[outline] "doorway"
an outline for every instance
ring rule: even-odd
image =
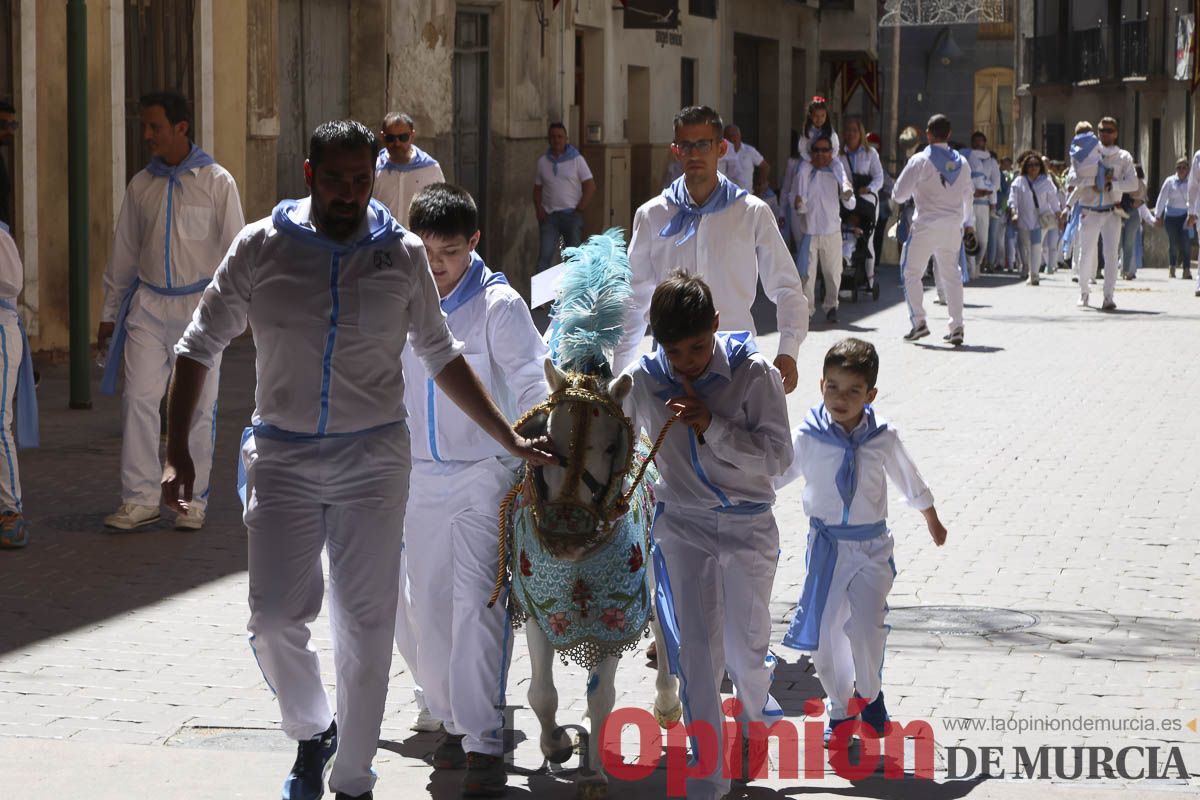
[[[995,151],[1000,158],[1012,157],[1012,124],[1011,113],[1013,106],[1013,70],[1006,68],[988,68],[975,73],[973,129],[983,132],[987,137],[989,148]]]
[[[489,77],[488,66],[489,16],[487,11],[479,9],[464,9],[457,11],[455,29],[455,48],[453,65],[454,95],[453,152],[454,180],[473,195],[478,208],[480,229],[487,231],[487,157],[489,121],[488,117]],[[490,238],[484,237],[485,252]]]

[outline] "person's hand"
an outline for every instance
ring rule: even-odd
[[[930,534],[935,544],[939,547],[943,546],[947,538],[947,530],[938,518],[930,519],[927,526]]]
[[[1189,214],[1186,219],[1185,223],[1185,227],[1189,228],[1195,226],[1197,221],[1197,216],[1194,214]]]
[[[803,200],[798,194],[794,201],[794,208],[797,212],[801,212],[803,209]]]
[[[559,463],[557,458],[548,451],[549,439],[543,436],[536,439],[527,439],[514,432],[509,442],[505,445],[505,449],[512,455],[536,466],[547,466]]]
[[[1164,223],[1163,217],[1159,217],[1155,222],[1155,226],[1158,227],[1163,227]]]
[[[162,503],[170,509],[185,515],[191,502],[195,475],[195,469],[186,444],[176,452],[169,450],[161,481],[162,491]]]
[[[842,202],[846,202],[854,197],[853,190],[848,189],[842,192],[841,197]]]
[[[106,346],[108,342],[113,336],[115,332],[115,322],[108,321],[108,322],[103,321],[99,323],[97,331],[97,343],[98,349],[103,350]]]
[[[541,224],[545,222],[547,218],[547,214],[545,210],[539,205],[535,207],[535,212],[537,219],[538,223]]]
[[[690,426],[698,435],[702,435],[710,426],[712,419],[712,415],[705,402],[697,395],[691,382],[686,376],[680,375],[680,380],[685,390],[685,396],[669,399],[667,405],[681,421]]]
[[[975,235],[975,228],[972,226],[966,226],[964,229],[964,235],[968,234]]]
[[[798,369],[795,361],[790,355],[780,354],[775,359],[773,364],[779,371],[783,380],[783,384],[785,393],[790,393],[796,388],[798,380]]]

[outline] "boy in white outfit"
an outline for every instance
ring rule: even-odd
[[[464,796],[490,796],[504,791],[503,702],[511,636],[503,598],[492,608],[487,607],[495,576],[497,508],[516,479],[517,461],[469,419],[438,387],[411,346],[404,351],[405,404],[409,411],[413,459],[410,497],[405,524],[405,558],[408,595],[407,619],[397,614],[397,641],[407,623],[415,646],[413,666],[432,716],[443,721],[445,734],[433,758],[438,769],[467,769],[463,784]],[[451,334],[465,344],[464,357],[510,423],[549,396],[543,364],[548,352],[520,295],[509,286],[503,274],[489,270],[475,250],[480,238],[477,207],[469,192],[444,182],[428,186],[414,198],[410,211],[411,228],[423,241]]]
[[[804,477],[803,505],[810,520],[807,557],[807,572],[796,615],[782,644],[810,653],[827,698],[826,745],[836,731],[844,745],[851,730],[837,728],[861,713],[861,721],[882,737],[888,718],[880,681],[886,638],[886,600],[894,579],[893,538],[887,526],[887,477],[897,486],[909,504],[921,512],[936,546],[943,545],[947,534],[933,506],[933,497],[893,428],[877,418],[871,404],[877,394],[878,356],[873,345],[852,337],[839,342],[826,354],[820,386],[823,400],[793,432],[794,461],[777,486],[785,485],[798,477]]]
[[[789,200],[800,215],[803,231],[797,246],[797,267],[804,284],[804,289],[809,308],[815,313],[815,288],[817,269],[824,275],[825,291],[822,306],[828,322],[836,322],[842,268],[841,245],[841,207],[852,211],[856,203],[852,185],[840,161],[834,158],[831,140],[827,136],[819,135],[810,141],[810,160],[800,163],[792,189],[793,197]]]
[[[793,459],[782,376],[757,350],[750,332],[719,332],[719,320],[708,285],[698,276],[676,271],[655,289],[650,306],[651,329],[659,348],[630,367],[616,382],[617,397],[633,384],[625,404],[636,429],[655,437],[672,416],[677,418],[655,460],[662,476],[654,489],[658,503],[653,530],[658,610],[667,638],[667,656],[680,681],[680,694],[688,726],[708,726],[720,747],[701,747],[701,736],[691,740],[699,777],[689,777],[686,792],[688,799],[712,800],[728,793],[731,775],[722,757],[731,743],[725,740],[720,686],[724,673],[730,674],[740,706],[737,721],[769,724],[783,715],[769,691],[775,661],[768,651],[771,629],[770,596],[778,558],[779,536],[772,509],[775,497],[772,481]],[[747,740],[743,740],[741,764],[745,765]]]
[[[3,392],[0,396],[0,517],[0,549],[15,549],[25,547],[29,540],[29,527],[23,515],[17,448],[38,447],[38,412],[30,350],[16,302],[23,288],[23,266],[15,243],[6,224],[0,220],[0,363]],[[14,419],[17,427],[15,440],[13,434]]]
[[[361,123],[340,119],[322,124],[312,135],[304,168],[309,198],[281,201],[271,216],[246,227],[222,261],[176,349],[178,357],[169,395],[167,457],[162,493],[165,504],[186,513],[195,478],[186,431],[207,373],[228,343],[251,324],[256,350],[256,407],[242,444],[241,479],[247,530],[251,648],[280,705],[283,732],[298,742],[297,758],[283,785],[282,800],[316,800],[324,795],[324,775],[336,752],[329,783],[338,800],[372,800],[376,775],[371,766],[379,738],[391,663],[411,458],[402,352],[409,341],[438,387],[511,455],[545,465],[551,457],[518,435],[486,393],[447,326],[421,240],[397,224],[385,206],[372,199],[376,137]],[[336,724],[309,627],[321,610],[325,586],[321,551],[329,555],[330,618],[337,685]]]
[[[245,224],[234,178],[191,140],[186,100],[175,92],[146,95],[140,101],[143,135],[153,156],[150,163],[129,182],[114,232],[112,252],[104,278],[104,299],[97,336],[100,351],[109,346],[101,392],[113,395],[122,363],[124,371],[121,465],[122,505],[103,521],[108,528],[132,531],[160,520],[160,405],[176,358],[173,350],[220,261]],[[175,524],[177,529],[196,530],[204,524],[213,449],[220,359],[214,361],[192,422],[190,448],[196,457],[197,497]]]

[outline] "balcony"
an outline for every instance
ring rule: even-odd
[[[1073,82],[1079,82],[1108,79],[1114,77],[1110,29],[1106,27],[1097,27],[1089,29],[1074,31],[1072,35],[1073,52],[1071,59]]]
[[[1164,73],[1163,54],[1164,49],[1161,42],[1150,35],[1150,20],[1145,19],[1138,21],[1123,21],[1120,26],[1121,78],[1159,76]]]
[[[1150,20],[1144,19],[1074,31],[1066,36],[1056,33],[1025,38],[1025,80],[1030,86],[1128,79],[1143,79],[1166,74],[1165,54],[1174,42],[1152,34]]]
[[[1026,60],[1026,82],[1031,85],[1066,83],[1070,81],[1067,65],[1067,52],[1058,36],[1054,34],[1026,38],[1025,56]]]

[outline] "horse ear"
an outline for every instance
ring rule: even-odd
[[[633,380],[629,374],[622,374],[609,383],[608,388],[608,394],[617,404],[621,403],[628,394],[632,388]]]
[[[550,391],[552,394],[558,391],[562,388],[567,385],[568,381],[567,375],[556,366],[550,357],[547,357],[544,362],[545,374]]]

